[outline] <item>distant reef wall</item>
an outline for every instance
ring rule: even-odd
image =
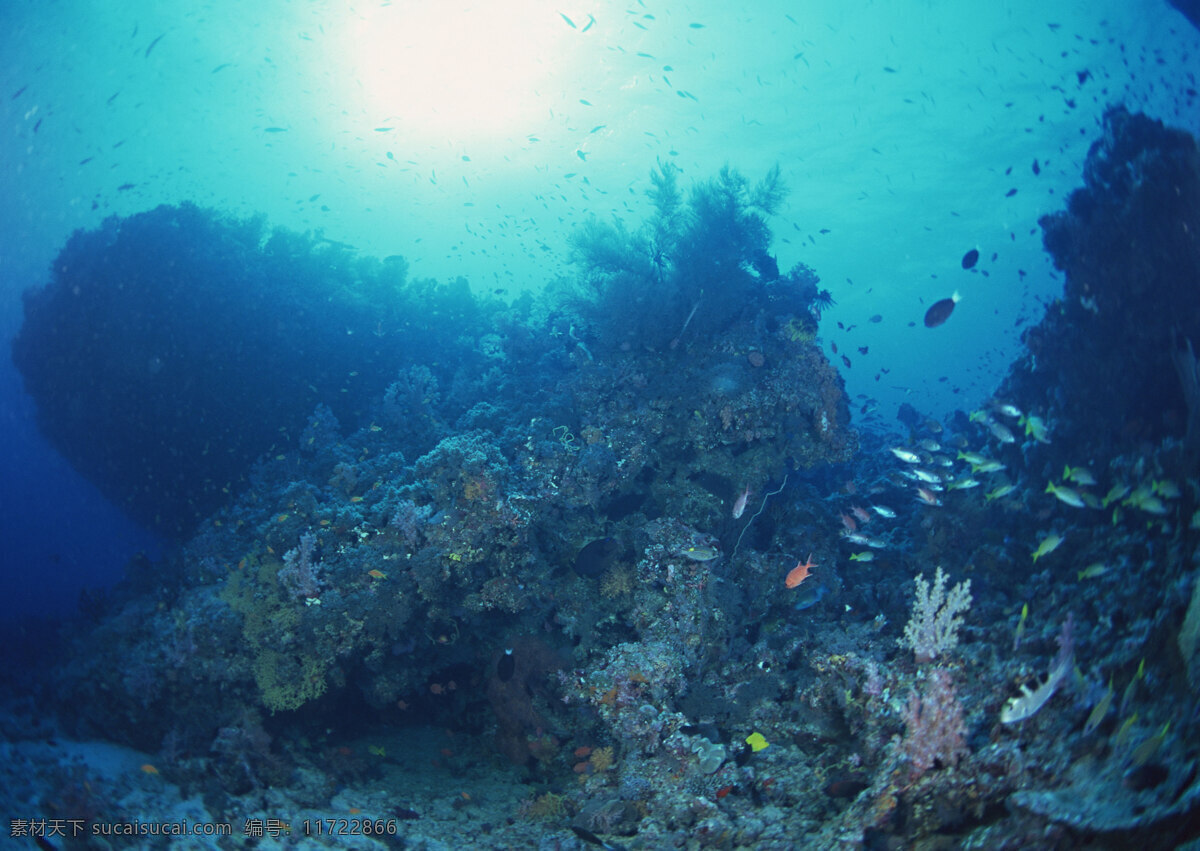
[[[1063,298],[1051,305],[1042,321],[1025,332],[1026,353],[1013,367],[1001,392],[1028,409],[1049,414],[1054,422],[1054,441],[1070,446],[1078,464],[1090,457],[1107,457],[1167,439],[1185,440],[1194,459],[1200,435],[1200,392],[1195,385],[1194,350],[1200,346],[1200,151],[1192,135],[1116,106],[1105,114],[1102,137],[1091,146],[1084,169],[1084,186],[1071,194],[1066,210],[1041,218],[1045,246],[1066,277]]]
[[[110,218],[97,230],[75,232],[53,263],[50,283],[25,293],[25,321],[13,346],[13,357],[36,404],[39,429],[75,468],[139,521],[170,537],[182,537],[241,485],[251,462],[263,453],[295,443],[316,405],[323,402],[342,420],[357,421],[406,359],[417,356],[430,340],[413,313],[432,306],[450,314],[466,303],[450,288],[404,289],[406,266],[399,257],[390,261],[360,260],[345,246],[284,231],[267,232],[261,219],[233,220],[185,203],[159,208],[124,219]]]
[[[649,467],[632,498],[654,517],[677,498],[667,480],[707,481],[717,494],[778,479],[788,470],[847,458],[856,444],[842,382],[816,344],[817,317],[833,300],[803,263],[782,274],[770,250],[769,218],[786,192],[776,167],[755,184],[730,168],[686,190],[675,182],[679,171],[662,163],[651,175],[653,215],[635,230],[593,219],[581,224],[572,240],[577,277],[510,303],[491,294],[473,295],[466,281],[409,280],[403,258],[373,259],[316,235],[267,229],[262,219],[238,220],[190,205],[166,206],[73,234],[54,262],[49,282],[25,293],[25,320],[12,349],[45,436],[86,478],[140,522],[177,541],[191,536],[202,520],[255,486],[253,466],[320,449],[353,466],[379,450],[338,444],[337,434],[385,435],[398,464],[418,459],[446,439],[482,429],[520,444],[552,434],[572,453],[594,458],[588,475]],[[632,411],[628,446],[586,453],[618,399]],[[663,428],[663,453],[652,463],[639,447],[652,428]]]
[[[1200,0],[1170,0],[1171,5],[1177,9],[1196,27],[1200,30]]]

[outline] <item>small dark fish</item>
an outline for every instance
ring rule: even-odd
[[[109,97],[105,103],[110,104],[120,95],[120,90]]]
[[[940,326],[949,318],[961,296],[956,292],[952,297],[939,300],[928,309],[924,318],[924,322],[925,326],[931,328]]]
[[[579,103],[586,106],[592,106],[592,104],[587,100],[583,99],[579,99]]]
[[[1012,188],[1006,192],[1005,197],[1012,197],[1016,195],[1018,190],[1016,188]]]
[[[581,150],[577,150],[576,153],[579,159],[586,161],[587,154]]]
[[[963,269],[972,269],[976,264],[980,255],[978,249],[972,249],[962,256],[961,264]]]
[[[887,73],[897,73],[896,69],[893,68],[888,66],[883,66],[883,70]]]
[[[845,355],[841,355],[841,359],[847,369],[851,368],[851,360]]]
[[[154,39],[149,45],[146,50],[143,57],[147,59],[153,49],[166,34],[165,32]]]
[[[615,538],[607,537],[589,542],[578,553],[574,562],[574,570],[578,575],[591,578],[599,578],[614,564],[620,554],[621,546]]]
[[[24,85],[13,94],[10,99],[14,100],[20,96],[27,88],[28,84]]]
[[[222,63],[215,67],[210,73],[214,74],[232,65],[232,63]]]
[[[878,323],[882,322],[883,318],[881,314],[876,314],[869,318],[869,322],[878,324]]]
[[[865,356],[869,353],[869,346],[859,346],[858,349],[859,353]]]
[[[593,26],[595,22],[595,18],[590,14],[588,16],[589,20],[587,24],[582,28],[581,32],[586,32]]]
[[[586,842],[596,845],[608,851],[626,851],[625,846],[615,843],[610,843],[602,839],[590,831],[584,828],[572,825],[571,829],[578,837]]]
[[[497,677],[502,682],[507,682],[512,679],[515,672],[515,661],[512,648],[506,648],[497,665]]]
[[[689,27],[693,29],[700,29],[705,28],[705,25],[701,23],[696,23],[694,22],[689,24]]]
[[[117,187],[117,191],[126,191],[135,188],[136,184],[132,183],[124,183]]]
[[[393,131],[391,130],[395,129],[391,127],[378,127],[374,128],[374,132],[380,132],[380,133]]]
[[[90,156],[80,161],[79,164],[80,166],[85,165],[90,162],[95,158]]]
[[[287,128],[273,126],[265,128],[264,132],[271,133],[276,133],[287,132],[288,128]]]
[[[560,17],[572,28],[577,30],[576,24],[566,15],[560,12]]]
[[[1035,176],[1039,175],[1041,170],[1038,160],[1034,158],[1032,165],[1032,170]]]
[[[44,119],[40,118],[35,124],[33,128],[33,133],[37,133]]]
[[[831,348],[834,355],[839,353],[838,347],[835,341],[831,341]]]

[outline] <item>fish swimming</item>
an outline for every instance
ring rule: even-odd
[[[512,648],[505,648],[504,652],[497,662],[497,678],[502,682],[507,682],[512,679],[515,672],[515,661]]]
[[[790,589],[797,587],[809,576],[811,568],[817,565],[811,561],[811,552],[804,563],[800,563],[788,573],[785,579],[785,586]]]
[[[751,494],[750,487],[747,485],[744,490],[737,498],[732,509],[732,515],[733,519],[739,519],[743,514],[747,505],[748,500]]]
[[[161,34],[152,41],[146,49],[144,54],[144,58],[148,58],[153,49],[166,34],[166,33]]]
[[[1085,503],[1078,492],[1071,488],[1063,485],[1057,485],[1053,482],[1049,482],[1046,487],[1045,492],[1052,494],[1060,501],[1072,507],[1081,508],[1085,507]]]
[[[602,839],[590,831],[584,828],[572,825],[571,830],[582,840],[591,844],[596,845],[608,851],[626,851],[625,846],[615,843],[611,843]]]
[[[1032,554],[1034,564],[1040,558],[1056,550],[1065,539],[1057,533],[1052,532],[1042,539],[1037,548]]]
[[[933,328],[942,325],[951,315],[956,305],[961,299],[960,294],[956,292],[949,298],[942,299],[932,305],[927,311],[924,318],[924,323],[926,327]]]

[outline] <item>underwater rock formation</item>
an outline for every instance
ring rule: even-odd
[[[1172,347],[1200,343],[1200,151],[1191,135],[1117,106],[1105,114],[1103,136],[1091,146],[1084,172],[1085,185],[1071,194],[1066,210],[1042,218],[1045,246],[1066,276],[1063,299],[1051,306],[1042,322],[1024,333],[1028,352],[1014,367],[999,394],[1026,409],[1047,412],[1054,423],[1055,441],[1074,447],[1076,458],[1110,456],[1142,440],[1156,442],[1165,436],[1184,437],[1189,417],[1185,393],[1173,362]]]
[[[262,453],[290,446],[317,403],[327,404],[337,416],[355,423],[407,359],[420,355],[432,341],[419,318],[426,307],[440,308],[446,320],[475,308],[455,290],[405,285],[406,264],[397,257],[382,262],[357,258],[343,246],[280,230],[268,233],[261,220],[236,221],[187,204],[159,208],[124,219],[108,218],[97,231],[77,231],[55,259],[49,284],[25,292],[25,320],[13,346],[13,357],[36,404],[39,430],[99,491],[141,523],[175,539],[183,537],[241,486],[251,463]]]
[[[366,299],[385,272],[283,234],[262,242],[257,224],[228,225],[186,206],[161,209],[72,238],[50,288],[32,294],[18,351],[47,430],[77,464],[146,517],[153,506],[181,527],[207,509],[206,523],[161,565],[136,571],[105,605],[111,615],[81,636],[58,689],[79,729],[121,728],[125,738],[152,747],[169,733],[205,741],[249,713],[291,714],[332,724],[347,700],[379,713],[406,702],[447,716],[464,710],[471,685],[478,694],[481,657],[515,646],[517,678],[491,679],[493,711],[512,722],[497,737],[511,758],[541,760],[563,711],[546,700],[509,712],[534,684],[528,636],[541,635],[540,653],[571,647],[587,656],[624,641],[642,664],[675,673],[661,684],[660,703],[674,702],[707,641],[725,642],[740,596],[715,597],[713,566],[746,532],[729,508],[740,489],[761,496],[794,471],[850,459],[857,445],[841,379],[814,342],[813,283],[738,274],[729,285],[743,313],[704,320],[673,347],[621,349],[576,331],[579,316],[552,304],[537,321],[528,306],[483,311],[475,301],[394,280],[386,299]],[[693,246],[688,268],[712,268],[767,244],[762,218],[709,257]],[[347,303],[317,311],[306,288],[280,299],[271,287],[301,274],[328,276]],[[102,452],[83,440],[87,417],[58,418],[76,400],[106,412],[109,444]],[[765,590],[775,586],[774,565],[751,557],[722,571],[725,580]],[[163,368],[105,381],[118,352],[163,351]],[[86,362],[94,387],[56,388],[48,376]],[[724,206],[690,220],[705,232],[742,213]],[[742,551],[771,543],[773,524],[764,516]],[[249,284],[234,294],[219,279],[236,270]],[[651,290],[646,295],[665,313],[677,299]],[[597,541],[610,541],[602,559],[581,559]],[[399,343],[390,333],[401,321],[409,331]],[[311,309],[287,314],[288,298]],[[585,698],[599,702],[613,683]]]

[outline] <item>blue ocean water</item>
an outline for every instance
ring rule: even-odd
[[[1113,575],[1135,561],[1168,571],[1160,589],[1174,628],[1129,616],[1113,661],[1082,663],[1068,703],[1086,730],[1115,669],[1123,720],[1144,682],[1137,649],[1154,636],[1173,648],[1186,605],[1196,479],[1172,453],[1186,441],[1191,401],[1165,366],[1170,403],[1153,384],[1110,425],[1098,377],[1057,347],[1094,312],[1111,340],[1132,340],[1169,308],[1134,297],[1111,314],[1080,246],[1088,208],[1067,198],[1105,168],[1093,145],[1118,158],[1113,106],[1198,134],[1197,27],[1168,2],[948,3],[546,3],[10,2],[1,13],[0,332],[14,358],[0,358],[0,530],[5,628],[35,644],[83,613],[55,688],[89,709],[63,722],[79,739],[110,739],[149,755],[95,758],[153,779],[173,762],[184,786],[214,762],[230,799],[289,780],[280,742],[314,760],[339,790],[381,778],[371,760],[396,747],[371,725],[394,722],[429,747],[426,724],[494,742],[490,754],[537,767],[519,818],[607,834],[669,809],[647,779],[650,753],[687,753],[697,806],[682,830],[717,845],[729,794],[755,814],[797,806],[738,747],[753,730],[802,753],[841,733],[738,708],[733,695],[768,688],[731,662],[788,671],[789,700],[804,702],[795,656],[810,616],[847,642],[824,666],[881,701],[852,719],[869,730],[829,777],[772,762],[773,775],[820,785],[834,802],[881,800],[887,738],[919,723],[918,683],[928,710],[954,714],[951,674],[865,655],[868,631],[899,632],[917,574],[972,578],[979,632],[1002,628],[1015,653],[1027,624],[1020,606],[1054,581],[1036,572],[1065,540],[1075,582]],[[927,778],[989,746],[986,722],[1023,683],[1066,682],[1070,654],[1122,616],[1035,612],[1036,652],[968,704],[971,733],[936,752],[886,751]],[[1180,670],[1170,705],[1102,733],[1152,752],[1189,719]],[[538,690],[557,675],[556,702],[606,718],[587,737],[558,717],[545,731],[510,688]],[[1186,769],[1138,750],[1124,784],[1151,797],[1166,783],[1186,802]],[[665,226],[664,181],[697,219],[727,202],[745,233]],[[676,609],[718,607],[732,634],[698,614],[670,632],[649,604],[619,603],[640,582]],[[1075,543],[1086,536],[1072,498],[1124,535],[1119,557]],[[911,491],[889,447],[916,454],[946,491]],[[1042,218],[1070,211],[1057,260],[1078,262],[1075,291],[1045,245]],[[84,687],[106,654],[124,660],[121,700]],[[693,258],[726,238],[762,249],[714,272]],[[1188,318],[1152,326],[1182,377]],[[365,715],[361,728],[317,735],[338,700]],[[563,750],[561,774],[624,804],[574,799],[546,752]],[[140,620],[164,630],[157,659],[121,625]],[[1055,808],[1019,780],[1010,789],[1034,821]],[[424,761],[466,771],[468,746],[447,746]],[[674,287],[668,307],[635,291],[655,276]],[[572,583],[590,583],[607,617],[590,619]],[[998,481],[962,456],[976,451],[1005,466]],[[236,691],[226,716],[189,709]],[[815,551],[818,578],[783,581]],[[206,683],[169,698],[182,668]],[[744,847],[792,847],[762,828]],[[930,323],[926,311],[953,296],[950,318]],[[103,313],[105,287],[129,300]],[[404,574],[390,610],[378,600]],[[1120,195],[1111,175],[1087,185]],[[642,742],[641,763],[620,742]],[[862,813],[857,828],[886,830]]]

